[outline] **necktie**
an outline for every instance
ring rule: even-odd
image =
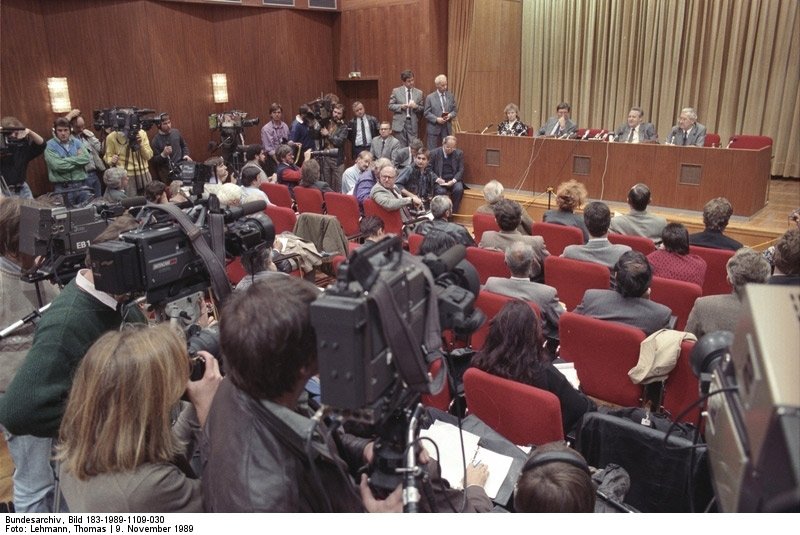
[[[687,145],[688,133],[688,131],[683,131],[683,145]]]
[[[635,127],[631,129],[629,135],[627,142],[630,143],[633,141],[634,135],[636,129]]]
[[[410,104],[411,100],[411,93],[410,88],[407,88],[407,104]],[[410,108],[407,107],[406,112],[406,116],[409,117],[410,117]]]
[[[440,97],[443,114],[447,112],[445,101],[445,94],[440,92]]]
[[[381,145],[381,150],[380,152],[382,158],[384,155],[385,143],[385,139],[383,139]]]
[[[365,121],[363,116],[361,119],[360,117],[361,126],[361,130],[362,144],[365,145],[368,143],[366,135],[365,125]]]

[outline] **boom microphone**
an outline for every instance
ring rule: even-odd
[[[244,216],[259,212],[263,212],[266,207],[266,202],[262,200],[246,202],[245,204],[227,209],[223,211],[224,220],[227,224]]]

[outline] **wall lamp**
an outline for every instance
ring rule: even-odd
[[[212,80],[213,98],[215,103],[228,103],[228,95],[227,78],[225,73],[216,73],[212,75]]]
[[[66,77],[51,77],[47,79],[50,102],[53,113],[63,113],[68,112],[72,109],[70,100],[68,82]]]

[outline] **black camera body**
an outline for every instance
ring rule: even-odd
[[[99,131],[109,128],[115,131],[122,131],[126,133],[126,136],[133,150],[139,150],[138,132],[141,130],[147,131],[155,125],[161,125],[163,113],[155,117],[149,117],[157,112],[152,109],[133,107],[118,107],[95,110],[93,110],[93,125],[96,130]]]
[[[9,135],[15,132],[25,130],[25,127],[6,127],[4,128],[0,127],[0,156],[4,157],[10,155],[15,150],[23,146],[29,142],[25,139],[17,139]]]

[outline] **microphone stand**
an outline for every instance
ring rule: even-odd
[[[35,323],[50,306],[50,304],[48,304],[34,311],[0,331],[0,340],[9,336],[14,332],[28,323]]]
[[[403,470],[403,513],[417,513],[420,499],[420,493],[418,479],[422,472],[421,468],[417,465],[417,450],[416,446],[418,429],[423,408],[422,403],[417,403],[410,419],[406,435],[406,444],[405,449],[406,453],[405,464]]]
[[[548,196],[548,210],[552,209],[551,208],[551,202],[552,196],[554,193],[554,188],[550,186],[546,187],[546,192]]]

